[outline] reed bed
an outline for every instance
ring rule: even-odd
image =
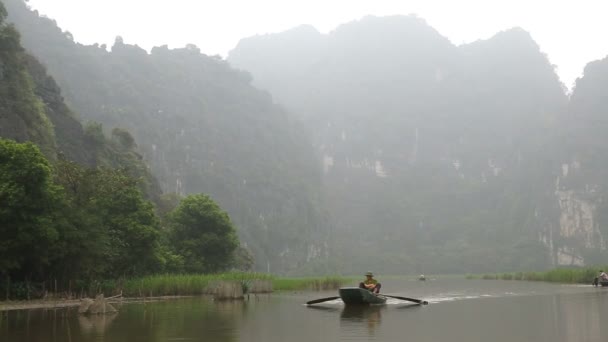
[[[212,294],[216,284],[223,282],[238,282],[242,284],[244,293],[247,293],[255,281],[266,281],[271,282],[273,291],[302,290],[322,290],[337,289],[351,279],[338,277],[310,278],[278,278],[271,275],[260,273],[249,273],[233,272],[231,273],[196,275],[157,275],[125,280],[119,284],[115,284],[113,289],[107,288],[102,292],[111,293],[117,293],[122,291],[123,295],[129,297],[144,297],[194,295]]]
[[[591,284],[594,278],[599,274],[599,270],[608,270],[608,266],[604,267],[569,268],[558,268],[543,272],[519,272],[511,273],[489,274],[484,274],[479,276],[471,275],[466,276],[467,279],[478,279],[501,280],[514,280],[537,281],[553,282],[557,283],[586,284]]]
[[[156,275],[139,278],[125,280],[123,284],[112,292],[123,291],[123,295],[131,297],[164,296],[196,295],[211,294],[214,284],[224,281],[239,282],[246,288],[249,283],[255,280],[272,280],[272,276],[266,274],[256,273],[250,273],[232,272],[230,273],[217,274],[175,275]]]
[[[323,278],[276,278],[273,282],[273,287],[275,290],[284,291],[307,290],[319,291],[326,290],[334,290],[352,281],[352,278],[338,277],[325,277]]]

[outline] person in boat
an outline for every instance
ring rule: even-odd
[[[366,289],[374,293],[379,293],[381,286],[381,285],[377,280],[373,278],[373,274],[372,272],[368,272],[365,274],[366,278],[363,282],[362,281],[359,285],[360,288]]]
[[[599,282],[608,282],[608,274],[606,273],[602,270],[599,270],[600,273],[598,277],[594,278],[593,284],[594,286],[598,286],[599,284]]]

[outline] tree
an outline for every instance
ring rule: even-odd
[[[37,273],[42,272],[44,267],[50,264],[52,256],[50,250],[60,237],[60,233],[56,228],[53,218],[55,206],[63,200],[61,189],[52,183],[50,164],[37,147],[31,143],[21,144],[10,140],[0,139],[0,237],[0,273],[6,274],[13,271],[27,270],[25,277],[30,277]]]
[[[144,199],[135,179],[129,176],[125,170],[105,169],[106,168],[90,169],[84,168],[72,162],[62,161],[56,165],[56,180],[66,191],[67,207],[61,215],[70,223],[66,228],[64,258],[59,264],[62,268],[59,274],[63,277],[75,276],[82,279],[94,279],[138,275],[158,271],[162,263],[159,254],[160,234],[159,223],[152,204]]]
[[[169,216],[171,228],[171,240],[178,254],[183,257],[185,264],[185,271],[190,272],[205,273],[222,271],[232,266],[234,258],[233,253],[239,244],[234,227],[227,213],[221,209],[209,196],[202,194],[196,194],[184,198],[179,205]]]
[[[95,196],[91,208],[98,214],[104,227],[109,235],[111,246],[111,251],[107,260],[112,267],[113,275],[141,275],[154,270],[158,265],[157,251],[159,238],[159,223],[152,204],[145,200],[137,185],[137,181],[131,177],[123,170],[112,170],[102,169],[93,173],[93,185],[91,189],[95,189]]]

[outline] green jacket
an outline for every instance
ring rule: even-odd
[[[377,285],[378,283],[379,282],[375,279],[371,278],[372,279],[366,279],[363,283],[366,285],[371,285],[369,284]]]

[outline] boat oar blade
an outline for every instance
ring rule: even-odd
[[[313,300],[306,302],[306,305],[310,305],[324,302],[334,300],[340,298],[339,296],[333,296],[335,297],[330,297]]]
[[[423,300],[405,297],[390,295],[382,294],[386,297],[388,297],[402,300],[407,301],[414,302],[418,304],[425,305],[429,304],[428,303],[428,302]]]

